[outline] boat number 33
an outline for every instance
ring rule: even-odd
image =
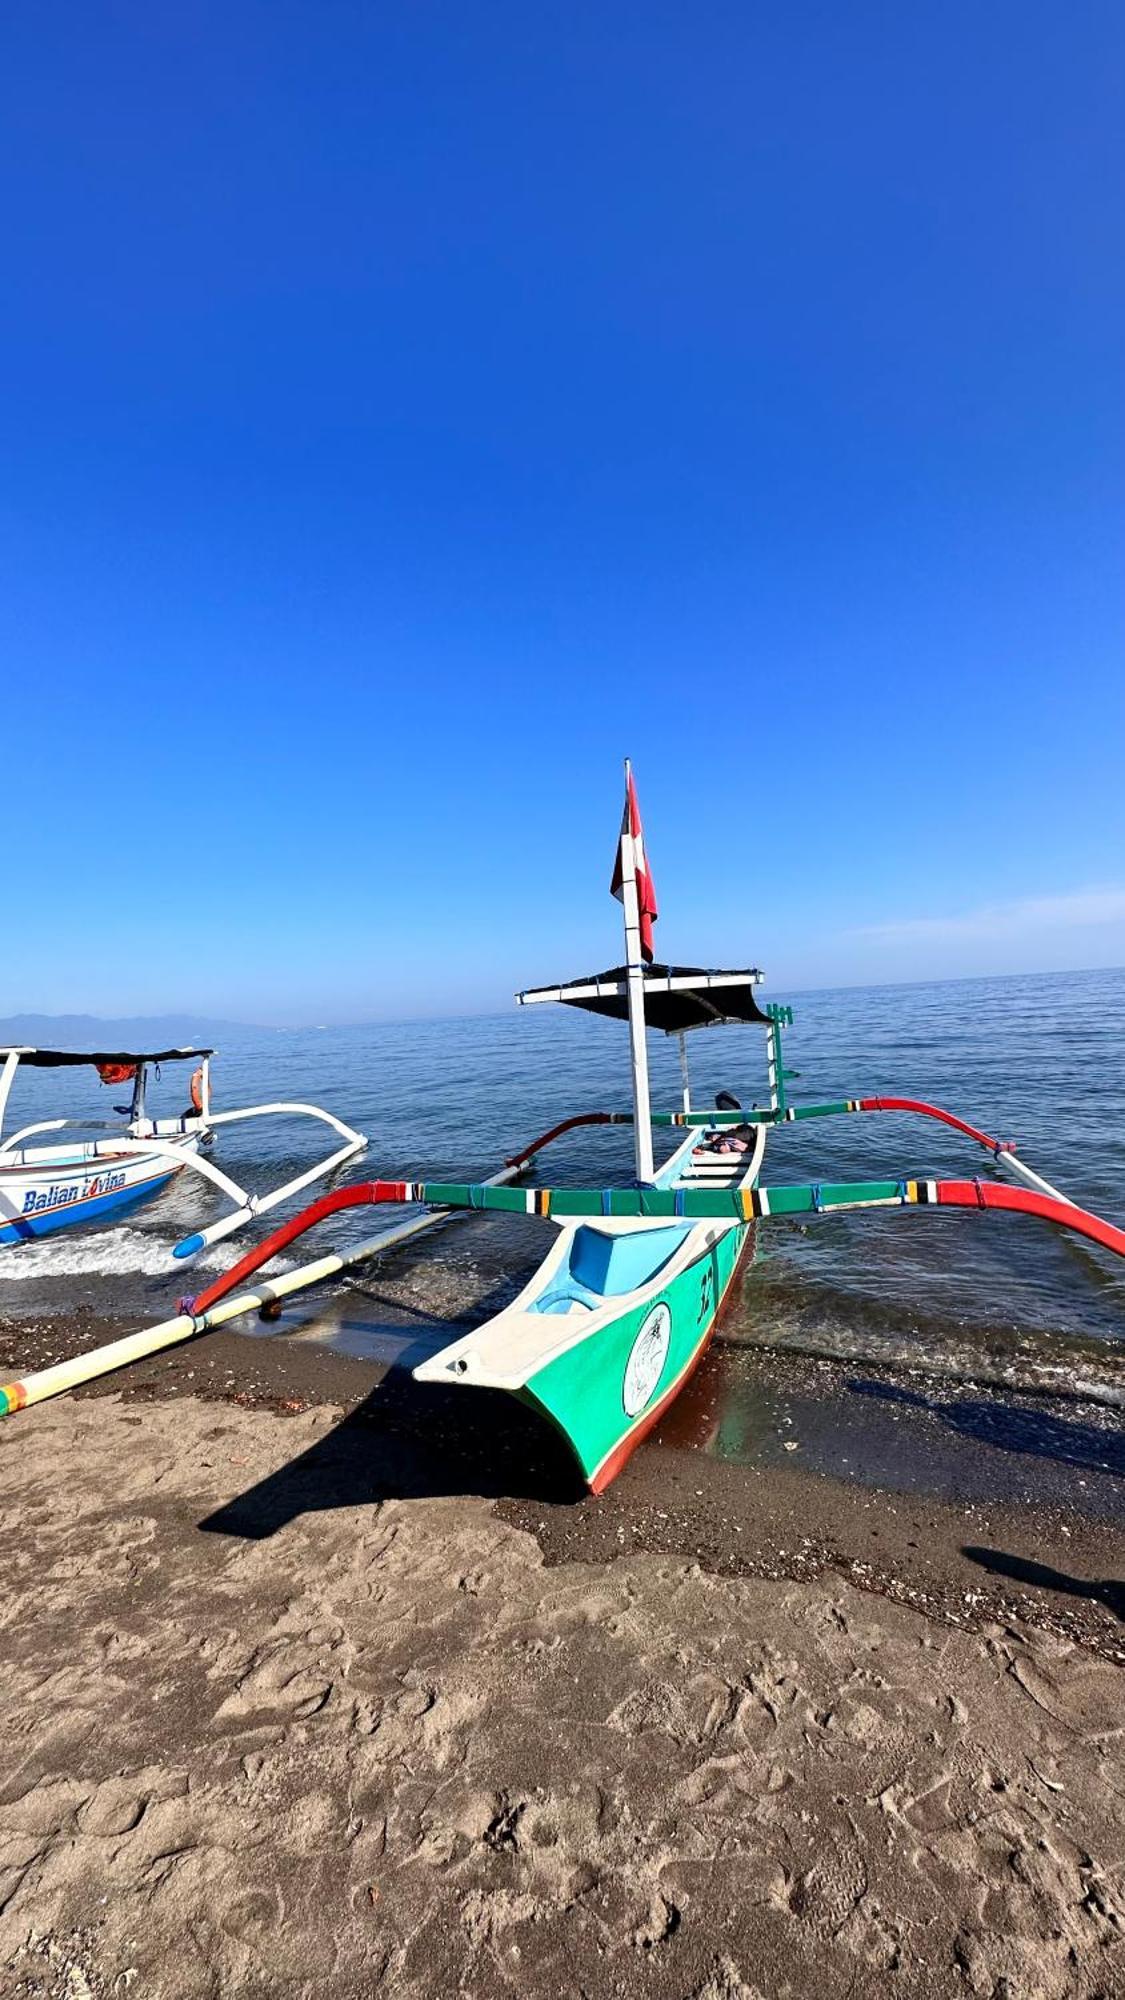
[[[672,1321],[669,1307],[661,1301],[648,1313],[635,1339],[625,1368],[622,1394],[625,1413],[630,1418],[639,1415],[649,1401],[663,1372],[670,1344]]]

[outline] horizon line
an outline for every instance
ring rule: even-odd
[[[25,1019],[131,1023],[188,1020],[263,1033],[318,1033],[415,1024],[421,1022],[463,1021],[507,1018],[507,1009],[477,1008],[457,1013],[365,1015],[333,1022],[298,1021],[270,1022],[209,1014],[196,1008],[185,1009],[182,1014],[167,1010],[157,1013],[94,1013],[83,1010],[56,1013],[31,1007],[0,1016],[0,1031],[10,1021]],[[1063,969],[1030,968],[1016,972],[957,974],[934,978],[847,981],[788,989],[796,999],[840,992],[885,991],[909,988],[1004,982],[1031,979],[1065,979],[1091,973],[1125,972],[1125,965],[1113,963],[1067,967]]]

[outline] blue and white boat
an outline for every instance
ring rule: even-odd
[[[362,1151],[367,1139],[328,1111],[302,1103],[279,1103],[218,1112],[212,1108],[210,1063],[215,1051],[193,1047],[140,1051],[75,1051],[14,1046],[0,1048],[0,1246],[32,1241],[64,1227],[119,1222],[130,1210],[161,1192],[184,1168],[197,1173],[234,1204],[232,1209],[189,1240],[191,1252],[232,1233],[253,1216],[263,1214]],[[240,1186],[205,1156],[217,1126],[272,1114],[309,1116],[327,1123],[344,1141],[331,1155],[282,1186],[258,1197]],[[15,1076],[21,1067],[38,1070],[93,1067],[106,1085],[131,1085],[130,1104],[114,1107],[123,1121],[49,1119],[26,1125],[4,1137],[5,1118]],[[152,1118],[146,1112],[146,1092],[151,1071],[165,1063],[193,1063],[187,1107],[176,1117]],[[113,1134],[60,1144],[26,1143],[69,1128]]]

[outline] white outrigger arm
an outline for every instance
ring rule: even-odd
[[[333,1153],[281,1187],[260,1196],[251,1195],[198,1156],[190,1156],[187,1164],[194,1166],[230,1195],[237,1204],[235,1211],[176,1244],[172,1255],[184,1259],[233,1233],[254,1217],[264,1214],[334,1170],[366,1147],[368,1138],[321,1108],[302,1103],[279,1102],[268,1105],[212,1114],[207,1122],[209,1128],[242,1120],[273,1115],[309,1116],[323,1121],[343,1137],[346,1142]]]

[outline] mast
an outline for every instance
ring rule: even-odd
[[[635,1172],[640,1183],[652,1182],[654,1175],[644,999],[644,962],[641,949],[640,926],[635,867],[635,847],[630,821],[628,790],[631,766],[625,759],[626,804],[621,833],[620,858],[624,915],[628,1010],[634,1109]]]

